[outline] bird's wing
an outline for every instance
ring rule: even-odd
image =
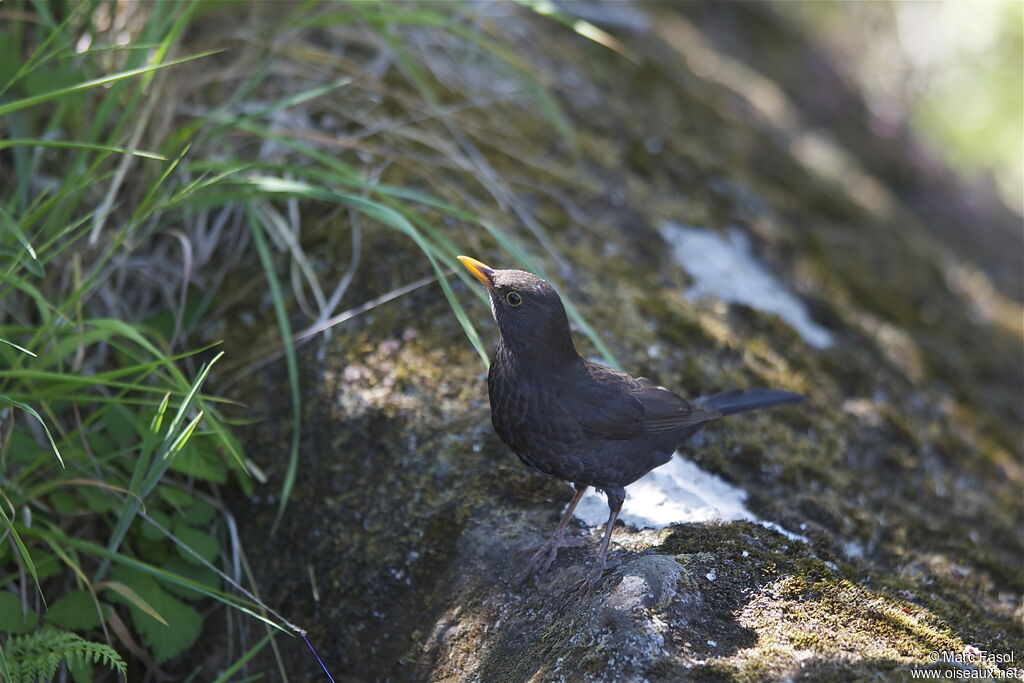
[[[638,378],[589,362],[586,366],[588,381],[568,383],[565,391],[561,393],[562,404],[572,414],[588,436],[609,439],[629,439],[683,429],[716,419],[720,415],[712,408],[691,404],[683,398],[645,378]]]

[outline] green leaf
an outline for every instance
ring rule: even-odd
[[[31,406],[11,398],[0,393],[0,403],[5,403],[17,407],[35,417],[42,426],[50,442],[53,451],[62,467],[64,467],[64,463],[56,444],[46,424],[41,417]]]
[[[68,663],[68,668],[75,683],[90,683],[95,680],[91,663],[84,658],[78,658],[73,661]]]
[[[36,569],[36,574],[40,582],[45,582],[45,580],[58,574],[63,569],[57,557],[52,554],[46,549],[38,545],[34,545],[28,549]]]
[[[202,530],[182,524],[177,524],[174,530],[174,536],[206,561],[211,563],[219,556],[219,545],[216,539],[208,533]],[[190,563],[200,563],[197,559],[185,549],[176,544],[176,549],[181,557]]]
[[[116,452],[117,448],[107,431],[93,430],[84,435],[88,443],[89,447],[93,453],[112,453]]]
[[[6,641],[3,655],[6,660],[1,668],[6,668],[5,679],[13,682],[48,681],[56,680],[57,672],[62,660],[72,666],[84,662],[100,663],[116,671],[123,677],[127,674],[127,666],[116,650],[106,644],[90,642],[74,633],[47,626],[30,634],[10,637]]]
[[[118,449],[125,449],[134,444],[139,439],[139,433],[131,416],[122,406],[114,404],[104,410],[102,420],[106,427],[106,431]]]
[[[162,485],[157,488],[157,495],[168,503],[177,510],[181,511],[193,504],[195,498],[187,491],[171,486]]]
[[[51,544],[56,543],[115,563],[118,567],[127,568],[156,578],[166,585],[173,584],[190,589],[214,599],[272,627],[287,633],[291,633],[289,623],[271,607],[225,576],[220,577],[230,583],[235,591],[240,593],[245,597],[240,597],[206,585],[129,556],[114,552],[98,544],[82,539],[66,535],[54,524],[48,522],[43,525],[24,530],[26,534],[41,538]]]
[[[162,530],[146,519],[140,518],[137,521],[142,538],[152,541],[161,541],[167,537]],[[171,520],[168,515],[158,510],[153,510],[147,514],[154,522],[164,529],[170,529],[171,525]]]
[[[25,428],[19,425],[14,425],[8,437],[7,456],[11,463],[27,464],[36,460],[45,450]]]
[[[118,511],[122,506],[120,500],[107,490],[95,487],[78,487],[78,493],[85,498],[89,511],[93,514]]]
[[[83,631],[98,626],[101,620],[92,597],[86,590],[75,590],[69,592],[54,602],[44,615],[44,620],[49,623],[72,630]]]
[[[155,579],[141,572],[118,565],[111,574],[114,578],[129,587],[167,622],[165,626],[124,597],[116,594],[111,596],[111,600],[128,605],[136,632],[140,634],[142,642],[151,650],[154,660],[159,664],[165,662],[183,652],[194,643],[201,630],[202,618],[197,611],[172,596],[162,589]]]
[[[18,634],[30,632],[37,626],[38,616],[31,608],[23,616],[21,600],[13,594],[3,589],[0,593],[0,630],[13,634]]]
[[[214,571],[203,565],[187,561],[177,555],[173,555],[161,566],[164,570],[186,578],[215,590],[219,590],[222,585],[222,580]],[[202,598],[203,594],[178,584],[167,583],[162,586],[169,592],[188,600],[194,600]]]
[[[201,527],[209,524],[216,514],[216,508],[208,502],[197,497],[185,510],[182,520],[193,526]]]
[[[128,586],[118,581],[106,581],[98,586],[112,591],[123,598],[146,614],[150,616],[163,625],[168,625],[155,609],[144,600]]]
[[[61,491],[55,491],[50,493],[48,499],[50,504],[59,515],[65,515],[73,511],[77,511],[83,507],[82,501],[72,493]]]
[[[204,438],[189,443],[177,454],[170,461],[170,469],[194,477],[218,483],[225,483],[227,479],[227,466],[217,453],[208,447]]]
[[[137,548],[137,554],[139,558],[154,565],[161,565],[165,562],[171,554],[171,542],[161,532],[162,538],[159,540],[151,540],[142,536],[138,537],[135,541]],[[155,526],[150,528],[155,530]]]

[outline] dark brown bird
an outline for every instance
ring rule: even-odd
[[[527,568],[527,576],[542,564],[545,570],[552,564],[560,548],[577,544],[564,538],[564,532],[583,493],[591,485],[606,494],[610,512],[594,570],[580,588],[592,588],[606,568],[609,539],[625,497],[624,487],[671,459],[675,449],[700,430],[727,414],[802,401],[802,396],[789,392],[761,389],[728,391],[691,402],[647,379],[634,377],[582,358],[574,347],[565,310],[557,292],[543,279],[521,270],[496,270],[470,257],[457,257],[486,288],[500,335],[489,369],[488,386],[493,428],[526,465],[544,474],[572,482],[576,492],[551,538],[536,551]]]

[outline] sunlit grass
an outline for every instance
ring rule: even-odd
[[[240,586],[212,564],[231,559],[217,511],[202,490],[234,478],[251,489],[242,449],[221,418],[215,398],[200,391],[216,357],[195,371],[196,356],[208,356],[206,349],[175,351],[169,330],[147,325],[140,316],[155,310],[114,285],[142,247],[211,179],[183,183],[175,173],[189,144],[183,139],[171,155],[141,148],[153,75],[210,56],[211,52],[168,58],[195,5],[152,7],[140,28],[148,50],[76,54],[68,47],[96,30],[85,11],[73,12],[61,23],[11,24],[4,29],[3,42],[15,49],[6,57],[20,60],[2,85],[3,173],[18,180],[4,186],[0,247],[0,501],[0,574],[6,587],[0,613],[0,671],[7,680],[42,664],[23,659],[15,635],[58,629],[33,645],[43,655],[65,663],[78,681],[101,675],[76,654],[84,647],[98,653],[104,640],[123,653],[108,661],[115,671],[125,669],[120,657],[138,653],[138,640],[157,664],[177,656],[197,638],[202,621],[195,599],[213,599],[276,626],[282,622],[249,597],[236,597]],[[43,74],[58,86],[38,91],[35,76]],[[125,159],[141,164],[129,175]],[[68,639],[76,632],[87,640]]]
[[[404,5],[385,3],[268,5],[275,34],[290,35],[286,45],[276,45],[257,17],[240,31],[248,43],[224,45],[201,29],[244,13],[232,5],[81,3],[59,19],[46,3],[14,3],[17,19],[0,28],[0,173],[16,180],[0,190],[0,538],[0,580],[13,600],[0,601],[0,675],[11,677],[5,654],[15,635],[38,632],[42,624],[113,648],[134,665],[173,662],[197,640],[212,600],[269,626],[268,637],[244,647],[219,675],[226,681],[270,641],[272,629],[293,629],[229,569],[244,562],[244,551],[229,539],[233,520],[218,498],[219,488],[229,483],[249,494],[262,473],[248,458],[223,411],[219,380],[259,359],[227,356],[210,334],[232,293],[220,289],[234,270],[261,273],[277,322],[276,346],[258,352],[284,355],[292,409],[287,461],[275,476],[281,521],[297,478],[302,410],[297,343],[374,305],[345,297],[360,267],[372,267],[360,246],[364,232],[390,230],[414,244],[483,364],[489,354],[451,278],[461,279],[473,296],[484,297],[455,259],[470,242],[486,244],[502,261],[544,274],[546,262],[561,259],[546,227],[518,197],[517,189],[489,159],[486,139],[462,126],[465,112],[508,103],[532,107],[561,138],[568,166],[577,154],[573,131],[542,76],[487,22],[474,21],[474,5]],[[304,221],[322,215],[344,216],[351,233],[352,259],[339,283],[327,282],[304,251]],[[466,93],[437,74],[466,50],[481,55],[512,84],[485,100]],[[313,36],[318,30],[357,46],[359,58],[331,60]],[[613,364],[612,353],[566,297],[569,316]],[[103,676],[68,654],[65,664],[78,681]],[[437,42],[437,53],[408,46],[408,30]],[[423,284],[415,280],[377,300],[398,296]],[[305,76],[295,84],[274,75],[294,71]]]

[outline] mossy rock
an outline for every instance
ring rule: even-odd
[[[425,287],[354,319],[302,353],[302,453],[295,493],[276,535],[265,538],[276,513],[275,488],[235,505],[262,596],[307,630],[321,657],[341,680],[753,680],[885,677],[932,665],[932,652],[1024,652],[1021,635],[1022,545],[1021,357],[1019,320],[976,315],[977,292],[949,285],[961,263],[895,191],[877,206],[793,155],[793,131],[778,130],[735,91],[691,72],[671,32],[687,25],[676,12],[651,8],[646,33],[620,35],[633,63],[561,27],[512,9],[504,27],[530,65],[551,76],[580,145],[575,164],[551,152],[561,141],[531,110],[512,106],[460,113],[462,124],[503,131],[504,145],[483,152],[497,172],[518,180],[518,201],[533,208],[563,259],[544,263],[627,368],[691,396],[733,386],[768,385],[804,392],[803,406],[719,424],[691,454],[696,462],[746,490],[754,513],[803,533],[806,544],[749,522],[676,525],[658,532],[616,529],[616,567],[594,596],[564,600],[594,549],[565,551],[549,574],[520,586],[523,551],[548,534],[569,494],[567,486],[527,471],[490,430],[483,368],[436,286]],[[692,279],[671,257],[657,230],[667,220],[713,229],[737,226],[750,236],[753,254],[807,303],[815,320],[835,337],[831,348],[813,348],[777,317],[739,304],[690,300],[681,295]],[[392,233],[367,230],[362,268],[347,297],[360,303],[431,271],[414,247]],[[291,414],[283,369],[250,378],[247,393],[268,419],[250,428],[247,452],[279,482],[292,426],[276,416]],[[304,643],[286,643],[282,650],[289,673],[302,680],[318,675]],[[447,225],[464,250],[492,262],[495,244]],[[493,332],[485,306],[460,284],[453,287],[481,329]],[[346,253],[337,229],[315,236],[326,254]],[[537,165],[544,182],[529,182],[508,144]],[[397,165],[381,181],[399,184],[408,179]],[[1019,311],[1019,302],[1002,297],[997,310]],[[864,138],[864,152],[888,142]]]

